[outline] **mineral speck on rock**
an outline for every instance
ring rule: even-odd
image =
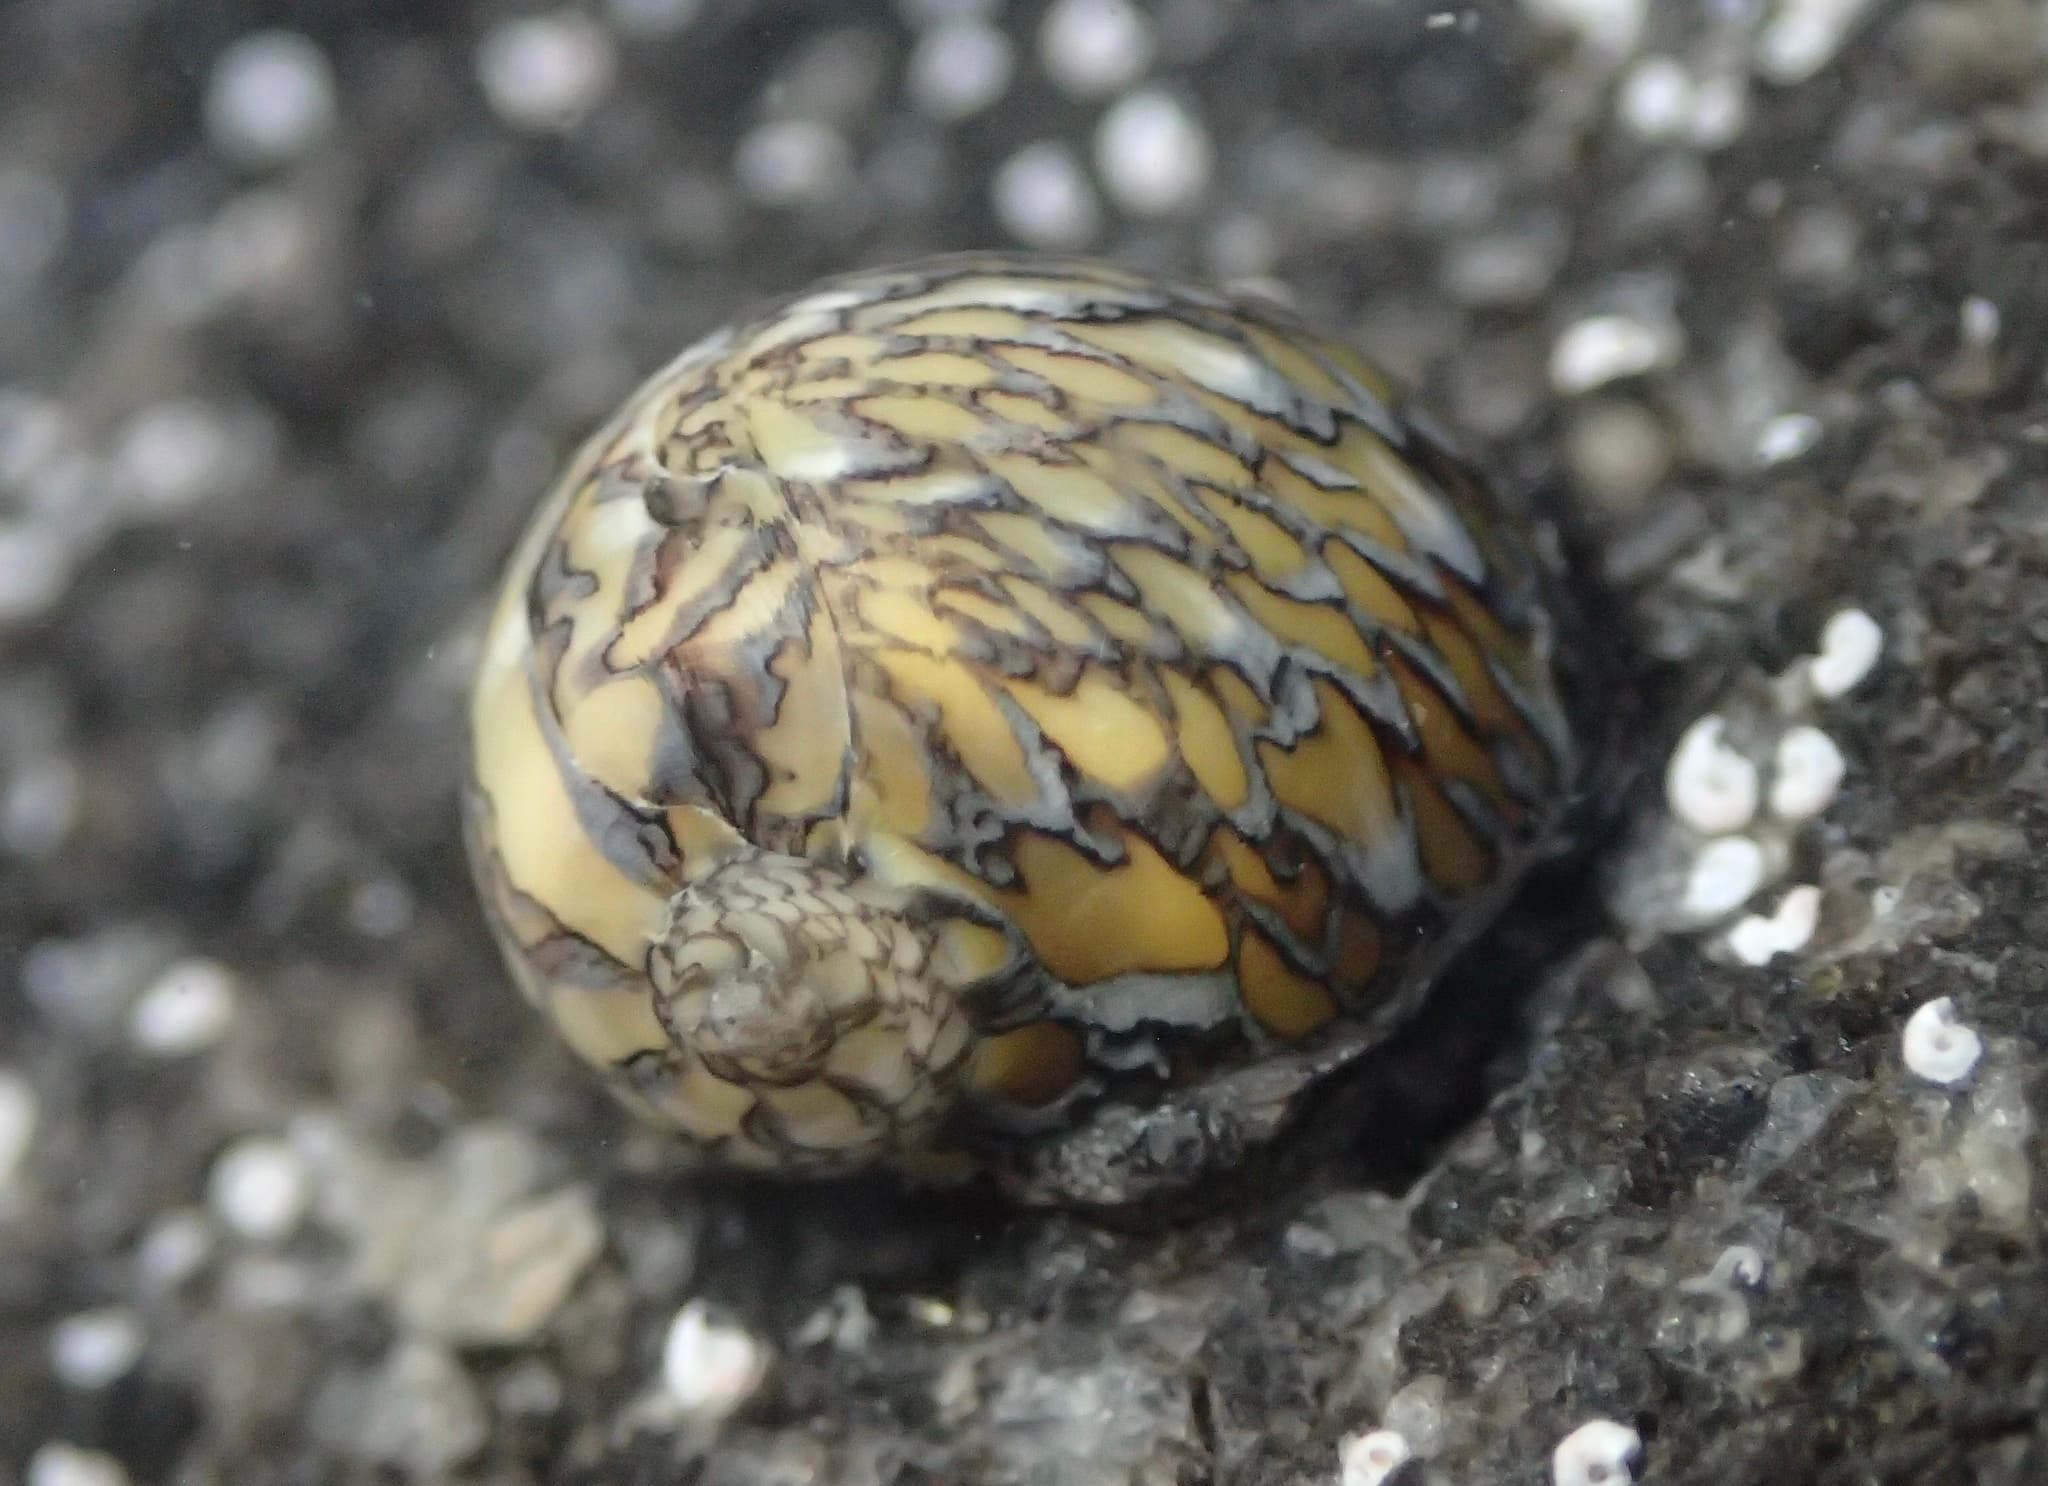
[[[213,1253],[216,1235],[210,1217],[199,1209],[178,1209],[158,1216],[137,1240],[134,1259],[137,1287],[146,1298],[170,1294],[199,1274]]]
[[[38,1448],[28,1462],[24,1477],[25,1486],[127,1486],[130,1477],[118,1459],[104,1452],[84,1449],[62,1441],[52,1441]]]
[[[1213,146],[1201,121],[1171,94],[1149,88],[1123,96],[1105,113],[1095,139],[1095,162],[1111,200],[1133,217],[1146,218],[1170,215],[1191,208],[1207,189],[1213,168]]]
[[[683,1414],[695,1420],[713,1422],[731,1415],[753,1396],[767,1376],[770,1359],[764,1344],[745,1329],[720,1320],[702,1301],[691,1301],[677,1313],[666,1334],[662,1354],[662,1381],[669,1397]]]
[[[1038,50],[1045,69],[1059,87],[1079,97],[1107,95],[1136,80],[1148,66],[1155,46],[1151,24],[1144,10],[1126,0],[1058,0],[1046,9],[1038,34]]]
[[[603,1241],[587,1192],[569,1190],[521,1203],[503,1212],[475,1234],[476,1252],[467,1255],[448,1244],[432,1254],[447,1266],[441,1273],[423,1267],[399,1293],[399,1309],[417,1325],[434,1334],[476,1341],[513,1340],[531,1335],[554,1314]]]
[[[1549,364],[1551,383],[1559,393],[1568,395],[1587,392],[1671,364],[1682,351],[1677,326],[1624,314],[1591,315],[1569,326],[1553,344]]]
[[[1090,244],[1101,228],[1101,206],[1081,165],[1068,144],[1048,141],[1025,146],[996,167],[991,186],[992,208],[1005,229],[1020,242],[1039,248],[1072,250]]]
[[[130,1012],[130,1036],[137,1046],[157,1056],[176,1057],[203,1050],[218,1041],[232,1022],[235,1008],[235,982],[230,972],[216,962],[191,958],[172,965],[138,997]]]
[[[1758,460],[1765,465],[1775,465],[1797,458],[1811,451],[1819,443],[1824,431],[1820,421],[1810,414],[1788,413],[1778,415],[1765,424],[1757,436],[1756,451]]]
[[[609,33],[587,17],[571,10],[507,20],[484,37],[476,53],[476,72],[486,97],[498,115],[515,128],[537,132],[570,130],[601,102],[611,86],[617,62]]]
[[[774,207],[815,205],[838,196],[850,183],[853,165],[852,151],[842,134],[829,124],[812,119],[794,118],[763,123],[741,139],[734,157],[734,173],[742,189],[760,205]]]
[[[215,143],[229,157],[251,165],[275,165],[305,154],[331,129],[336,111],[336,87],[330,64],[318,45],[302,34],[282,29],[247,35],[228,48],[215,63],[208,80],[204,112]]]
[[[986,1407],[991,1439],[1007,1471],[1054,1486],[1074,1486],[1122,1477],[1163,1476],[1169,1465],[1193,1456],[1185,1389],[1130,1361],[1044,1371],[1029,1364],[1000,1370]]]
[[[415,1480],[436,1481],[475,1456],[488,1441],[489,1414],[475,1384],[456,1357],[438,1345],[416,1340],[400,1341],[372,1372],[338,1377],[313,1404],[314,1428],[340,1451],[367,1464],[394,1467]]]
[[[74,1314],[61,1320],[50,1335],[50,1366],[61,1381],[79,1390],[103,1389],[126,1375],[141,1357],[146,1339],[140,1317],[125,1307],[114,1306]]]
[[[287,1237],[297,1228],[306,1210],[309,1198],[307,1173],[300,1155],[285,1141],[264,1137],[248,1137],[225,1150],[215,1162],[209,1183],[211,1203],[219,1217],[240,1237],[257,1242],[273,1242]]]
[[[946,120],[965,119],[996,104],[1008,86],[1015,66],[1012,44],[1003,32],[978,19],[964,18],[932,26],[919,38],[908,64],[907,88],[913,101],[926,112]]]
[[[651,39],[666,39],[681,31],[695,21],[706,0],[606,0],[605,13],[614,28],[628,35]]]
[[[543,1185],[540,1150],[521,1132],[506,1126],[480,1125],[457,1133],[430,1161],[399,1161],[346,1143],[325,1160],[319,1201],[324,1220],[351,1237],[353,1282],[382,1298],[400,1320],[421,1336],[464,1345],[505,1345],[533,1336],[555,1317],[604,1244],[590,1192],[578,1184],[551,1188]]]
[[[12,1070],[0,1069],[0,1198],[4,1198],[16,1183],[32,1148],[38,1119],[39,1103],[33,1085],[22,1075]]]

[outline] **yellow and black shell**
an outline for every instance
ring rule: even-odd
[[[1572,782],[1571,748],[1532,574],[1471,469],[1420,423],[1386,375],[1278,308],[1077,260],[969,255],[838,279],[692,348],[647,382],[575,459],[516,552],[485,641],[473,701],[467,832],[485,906],[517,980],[564,1036],[637,1109],[714,1162],[787,1173],[945,1169],[958,1151],[1060,1150],[1015,1166],[1058,1195],[1115,1197],[1118,1164],[1162,1144],[1145,1122],[1164,1113],[1207,1165],[1256,1141],[1292,1092],[1384,1035],[1551,839]]]

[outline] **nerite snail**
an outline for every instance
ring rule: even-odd
[[[474,688],[467,834],[488,914],[519,985],[630,1104],[714,1162],[798,1174],[942,1166],[956,1152],[1028,1152],[1026,1187],[1114,1201],[1130,1161],[1167,1165],[1159,1130],[1196,1167],[1257,1142],[1291,1094],[1376,1039],[1413,1007],[1450,948],[1493,910],[1555,829],[1574,771],[1533,578],[1473,471],[1412,417],[1386,376],[1278,309],[1079,261],[975,255],[843,278],[692,348],[645,384],[575,459],[512,559]]]

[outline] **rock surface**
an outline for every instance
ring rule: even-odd
[[[2048,947],[2048,21],[2021,0],[1788,0],[1697,8],[1579,0],[1458,8],[1297,0],[1062,0],[1046,5],[610,0],[580,8],[305,6],[286,32],[250,7],[26,0],[0,22],[0,1111],[0,1480],[337,1480],[1070,1483],[1920,1482],[2048,1480],[2048,1273],[2042,1254]],[[556,460],[647,368],[750,301],[836,269],[944,247],[1083,245],[1135,263],[1275,284],[1424,386],[1518,489],[1570,488],[1613,596],[1606,622],[1661,672],[1668,726],[1592,886],[1598,927],[1552,957],[1516,1079],[1447,1137],[1388,1114],[1285,1190],[1148,1233],[869,1188],[769,1190],[689,1179],[611,1110],[506,989],[471,900],[451,814],[459,703],[484,589]]]

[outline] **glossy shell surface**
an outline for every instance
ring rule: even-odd
[[[632,1105],[714,1161],[793,1173],[943,1165],[950,1151],[1026,1146],[1201,1090],[1227,1118],[1230,1081],[1278,1064],[1319,1070],[1318,1049],[1364,1046],[1413,1006],[1450,947],[1487,916],[1554,830],[1573,766],[1532,577],[1474,474],[1370,363],[1279,309],[1079,261],[970,256],[836,280],[693,348],[645,384],[575,459],[516,552],[485,642],[473,703],[467,832],[487,912],[521,987]]]

